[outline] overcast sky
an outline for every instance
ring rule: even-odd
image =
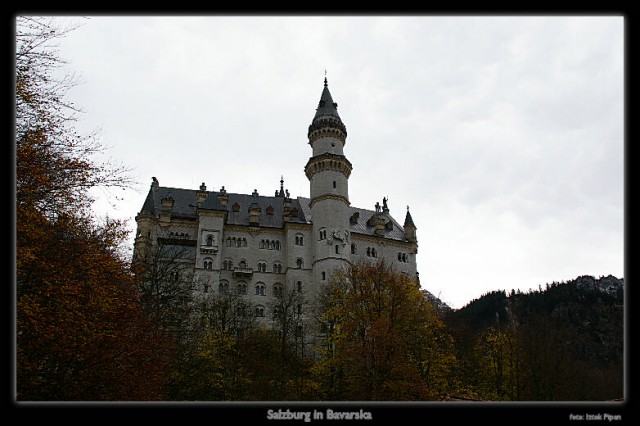
[[[224,185],[228,192],[273,195],[282,175],[292,196],[309,197],[309,183],[303,171],[311,152],[306,135],[321,94],[326,70],[330,90],[348,132],[345,154],[353,165],[349,194],[353,206],[372,209],[385,196],[395,220],[403,222],[408,204],[418,230],[419,250],[417,261],[422,286],[456,309],[492,290],[525,290],[586,275],[624,275],[624,16],[392,16],[267,16],[245,17],[97,16],[89,19],[61,18],[61,22],[83,24],[60,42],[60,54],[83,82],[69,92],[69,98],[85,111],[77,126],[83,131],[97,130],[111,158],[132,168],[138,189],[98,195],[97,212],[128,220],[132,231],[153,176],[164,186],[196,189],[203,181],[211,191]]]

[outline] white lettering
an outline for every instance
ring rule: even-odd
[[[615,421],[613,420],[620,421],[622,420],[622,416],[620,414],[614,415],[610,415],[612,414],[605,413],[604,415],[604,419],[610,421]]]
[[[311,422],[311,412],[291,412],[288,408],[286,411],[282,411],[282,409],[275,410],[269,409],[267,412],[267,420],[304,420],[304,422]]]
[[[326,416],[327,420],[372,420],[372,416],[371,412],[365,411],[362,408],[358,411],[343,412],[335,411],[328,409],[326,411]]]

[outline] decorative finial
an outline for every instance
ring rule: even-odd
[[[324,88],[325,86],[326,88],[328,84],[327,81],[327,72],[325,68]]]

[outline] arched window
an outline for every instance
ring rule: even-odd
[[[304,263],[302,258],[297,258],[296,262],[297,268],[301,269],[302,267],[303,269]]]
[[[247,287],[246,283],[242,282],[238,283],[238,294],[244,295],[247,294]]]
[[[278,307],[274,307],[273,312],[273,318],[276,319],[280,317],[281,317],[282,312],[282,308]]]
[[[256,317],[264,317],[264,307],[261,305],[256,305],[254,312]]]
[[[204,269],[211,270],[213,269],[213,260],[210,258],[205,258],[203,262],[203,265]]]
[[[326,238],[326,231],[325,229],[321,229],[319,232],[319,239],[321,240],[325,240]]]
[[[213,234],[212,236],[211,234],[207,236],[206,245],[209,246],[213,246]]]
[[[273,295],[276,297],[282,297],[284,296],[284,292],[282,284],[278,283],[275,283],[273,289]]]
[[[266,295],[265,284],[263,283],[257,283],[255,289],[256,293],[254,294],[264,296]]]
[[[353,243],[351,245],[351,254],[357,254],[357,245]]]
[[[258,263],[258,272],[266,272],[266,266],[267,268],[266,262],[262,261]]]
[[[323,281],[326,280],[326,272],[323,271],[321,274],[321,278]]]
[[[304,244],[304,238],[302,234],[296,234],[295,237],[295,245],[299,246],[303,246]]]
[[[237,306],[236,311],[236,315],[241,318],[244,318],[246,314],[246,310],[244,305],[239,305],[241,306]]]
[[[275,240],[277,241],[274,241],[274,249],[276,250],[280,250],[280,244],[279,240]]]
[[[335,254],[340,254],[339,251],[339,245],[337,244],[333,247],[335,247]]]
[[[276,261],[273,265],[273,272],[276,273],[281,273],[282,271],[282,267],[281,263],[277,262]]]
[[[298,292],[302,292],[302,282],[300,281],[298,281],[296,285],[297,289]]]
[[[229,285],[227,281],[221,281],[219,285],[219,291],[222,295],[223,294],[228,292]]]
[[[265,249],[266,247],[265,241],[263,238],[259,244],[259,248],[261,249]]]

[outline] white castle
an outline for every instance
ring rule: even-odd
[[[405,274],[419,283],[416,262],[418,246],[415,226],[408,209],[402,226],[390,215],[386,198],[372,210],[355,207],[350,204],[348,186],[352,165],[344,153],[347,133],[328,88],[326,77],[323,90],[308,132],[308,140],[313,153],[303,170],[310,182],[310,198],[292,198],[280,179],[280,187],[273,196],[259,195],[256,190],[251,194],[228,193],[223,185],[219,191],[209,191],[204,183],[197,189],[163,187],[155,177],[142,208],[136,217],[137,231],[134,246],[134,259],[141,259],[153,247],[159,244],[180,248],[185,254],[182,260],[192,266],[196,284],[195,291],[204,295],[214,292],[238,292],[252,308],[255,316],[263,321],[274,313],[269,312],[270,301],[285,289],[295,289],[311,302],[317,297],[318,291],[335,270],[360,261],[384,259],[396,272]]]

